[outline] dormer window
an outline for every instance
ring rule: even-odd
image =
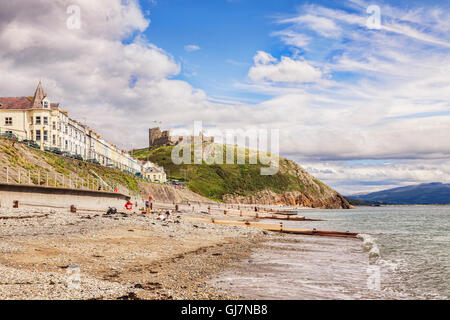
[[[42,102],[43,107],[44,109],[48,109],[50,108],[50,104],[48,100],[47,99],[43,99]]]

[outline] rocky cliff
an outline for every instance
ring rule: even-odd
[[[262,190],[251,195],[243,196],[228,194],[223,197],[224,201],[231,203],[260,204],[269,205],[278,205],[299,206],[315,208],[334,209],[350,209],[352,207],[345,198],[330,187],[317,179],[311,175],[299,165],[293,161],[282,158],[280,160],[280,174],[288,176],[294,177],[298,185],[292,186],[292,190],[287,190],[283,192],[275,192],[269,189]]]
[[[320,198],[311,197],[310,195],[296,191],[290,191],[280,194],[275,193],[270,190],[266,190],[256,193],[258,194],[247,196],[242,196],[224,195],[224,201],[228,203],[241,204],[250,204],[273,205],[295,206],[315,208],[332,209],[351,209],[350,205],[341,195],[337,193],[328,197]]]

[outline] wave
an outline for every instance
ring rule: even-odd
[[[357,237],[363,241],[362,247],[364,252],[368,252],[369,256],[369,260],[371,264],[377,262],[380,258],[380,251],[376,243],[374,238],[370,235],[366,234],[358,234]]]

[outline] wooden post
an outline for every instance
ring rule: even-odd
[[[28,184],[31,184],[31,174],[29,169],[28,172]]]
[[[47,171],[46,176],[46,185],[48,188],[49,184],[49,175]]]
[[[38,184],[40,187],[40,172],[38,169]]]
[[[76,213],[77,211],[76,207],[74,206],[76,205],[71,205],[70,210],[71,213]]]
[[[13,203],[13,208],[19,208],[19,201],[18,200],[14,200]]]
[[[21,183],[21,171],[19,167],[18,176],[18,181],[20,185]]]

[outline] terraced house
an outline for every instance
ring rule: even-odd
[[[34,141],[42,150],[60,151],[64,154],[74,156],[80,159],[94,161],[105,166],[109,166],[134,173],[142,171],[140,161],[132,157],[129,153],[102,139],[96,132],[85,125],[69,117],[67,111],[61,109],[59,103],[52,103],[45,92],[40,81],[33,97],[0,97],[0,135],[15,136],[20,140]]]

